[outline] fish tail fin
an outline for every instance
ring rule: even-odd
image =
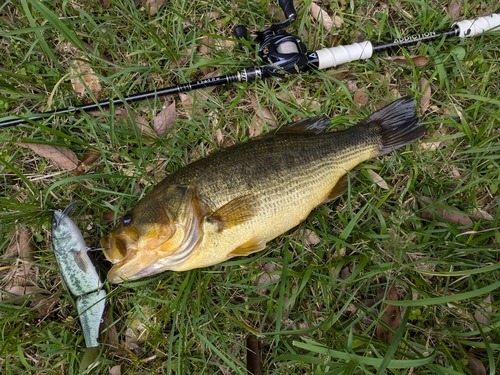
[[[366,118],[363,122],[371,127],[375,127],[381,138],[380,148],[378,156],[387,154],[394,150],[404,146],[420,138],[425,134],[426,128],[417,116],[415,99],[409,96],[407,96],[395,101]]]

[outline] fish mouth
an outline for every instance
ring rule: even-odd
[[[113,265],[108,272],[107,279],[113,283],[119,283],[128,280],[132,280],[137,266],[132,267],[128,265],[132,259],[137,259],[138,249],[138,241],[125,233],[121,233],[117,234],[112,232],[101,239],[101,244],[105,258],[113,264]]]
[[[111,283],[120,283],[124,281],[131,281],[158,273],[164,270],[161,260],[175,253],[183,243],[185,238],[185,233],[182,227],[175,227],[175,229],[169,228],[168,232],[165,236],[157,235],[143,236],[137,239],[133,238],[126,233],[121,233],[117,234],[113,232],[101,239],[104,255],[113,265],[108,273],[107,278]]]
[[[137,239],[126,233],[116,234],[112,232],[106,236],[101,239],[101,247],[103,248],[103,252],[107,260],[114,264],[120,263],[122,261],[127,258],[129,254],[137,250]]]
[[[202,233],[199,220],[196,215],[192,215],[187,226],[181,225],[172,225],[164,236],[158,235],[158,231],[153,231],[157,235],[138,236],[122,233],[117,234],[113,232],[101,239],[104,255],[113,265],[107,276],[108,281],[112,283],[120,283],[124,281],[131,281],[156,274],[164,271],[173,269],[176,265],[183,263],[191,256],[196,249],[202,237]]]

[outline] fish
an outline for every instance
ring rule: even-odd
[[[99,346],[98,338],[99,334],[99,327],[105,307],[106,292],[103,288],[103,284],[91,260],[88,255],[89,250],[79,229],[71,219],[67,213],[71,210],[72,204],[63,211],[56,209],[52,221],[51,236],[55,257],[58,264],[62,279],[69,290],[73,295],[77,297],[76,305],[85,339],[86,347],[90,348]]]
[[[402,97],[345,130],[327,131],[332,121],[324,116],[303,119],[283,126],[277,130],[213,153],[179,169],[162,180],[119,220],[110,233],[100,239],[105,257],[113,264],[106,277],[112,283],[135,280],[165,271],[184,271],[216,265],[234,257],[250,255],[265,248],[267,242],[295,227],[305,219],[314,208],[343,194],[349,185],[349,171],[366,160],[387,154],[422,137],[426,130],[416,112],[416,101],[411,97]]]

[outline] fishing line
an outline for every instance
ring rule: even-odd
[[[117,106],[153,98],[237,82],[251,82],[273,76],[283,76],[287,74],[297,74],[308,71],[325,69],[355,61],[369,59],[373,54],[422,42],[429,42],[442,38],[459,37],[463,39],[472,37],[491,30],[500,31],[500,14],[495,14],[470,20],[456,22],[450,30],[428,31],[413,35],[406,36],[383,42],[375,43],[368,41],[326,48],[311,52],[307,52],[306,46],[297,36],[287,33],[284,29],[296,20],[297,16],[292,0],[279,0],[279,4],[285,15],[285,21],[273,24],[262,31],[257,32],[253,41],[259,45],[258,55],[263,63],[259,66],[247,68],[235,73],[185,83],[161,89],[143,92],[120,98],[114,98],[92,103],[80,105],[34,114],[19,115],[6,117],[0,120],[0,127],[7,127],[44,119],[52,116],[65,115],[75,115],[79,112],[87,112],[104,109],[112,105]],[[233,34],[239,39],[247,39],[247,28],[243,25],[238,25],[233,30]]]

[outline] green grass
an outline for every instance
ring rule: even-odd
[[[0,371],[4,374],[77,374],[84,343],[74,301],[61,282],[50,241],[51,209],[62,208],[74,200],[81,201],[75,217],[89,246],[95,247],[113,225],[102,219],[109,211],[121,215],[165,175],[221,146],[214,137],[219,129],[225,144],[247,139],[256,106],[268,106],[279,122],[323,113],[334,118],[331,124],[340,129],[373,111],[378,103],[408,94],[421,98],[419,79],[428,79],[432,92],[430,106],[422,117],[429,129],[426,140],[439,142],[435,150],[426,149],[421,142],[360,166],[357,181],[343,197],[316,209],[300,227],[272,241],[264,251],[209,268],[181,273],[168,272],[132,283],[107,285],[112,314],[106,323],[117,336],[115,347],[104,350],[93,373],[107,374],[112,366],[120,364],[123,374],[245,374],[245,337],[252,332],[260,338],[263,374],[467,374],[467,354],[474,355],[492,375],[500,369],[500,245],[499,187],[500,183],[500,76],[498,32],[463,41],[456,39],[413,46],[394,54],[428,56],[426,66],[398,65],[380,55],[335,69],[264,81],[220,87],[204,95],[192,92],[193,104],[184,105],[177,95],[177,119],[173,129],[162,137],[142,137],[133,123],[113,114],[115,109],[95,117],[88,115],[56,118],[0,130],[0,253],[4,253],[18,231],[30,230],[33,250],[29,281],[22,277],[20,282],[44,290],[47,294],[2,295],[0,302]],[[170,1],[154,16],[149,16],[143,5],[124,0],[74,2],[17,0],[0,4],[0,115],[23,114],[80,104],[67,76],[72,58],[87,59],[101,80],[103,99],[195,80],[218,68],[223,75],[257,63],[253,52],[246,53],[224,43],[232,38],[231,28],[241,22],[258,31],[271,23],[267,1]],[[345,21],[334,38],[312,19],[305,4],[297,4],[298,20],[288,31],[302,35],[310,50],[326,47],[333,40],[345,45],[354,39],[375,41],[449,27],[454,21],[499,12],[498,1],[467,2],[456,20],[447,16],[448,1],[326,2],[321,7]],[[80,158],[88,149],[97,150],[102,158],[77,177],[54,166],[52,162],[16,145],[21,141],[69,146]],[[381,319],[380,302],[367,303],[393,286],[402,300],[392,303],[404,307],[393,343],[382,343],[375,333]],[[464,227],[422,213],[428,209],[432,215],[441,205],[469,215],[478,208],[491,214],[491,221],[471,216],[472,225]],[[151,121],[165,102],[161,99],[127,105],[130,112]],[[1,290],[5,290],[17,265],[14,259],[3,259],[0,264]],[[369,104],[359,107],[349,89],[354,84],[369,94]],[[207,35],[223,45],[204,55],[197,49]],[[386,191],[374,184],[366,169],[374,169],[391,187]],[[311,229],[321,238],[318,245],[307,245],[302,230]],[[270,282],[262,286],[257,285],[266,264],[272,266]],[[132,347],[125,342],[133,326],[142,338]],[[98,252],[99,269],[105,274],[108,264]],[[319,107],[308,109],[305,105],[313,100]],[[45,107],[52,93],[52,108]],[[431,205],[422,197],[435,199]]]

